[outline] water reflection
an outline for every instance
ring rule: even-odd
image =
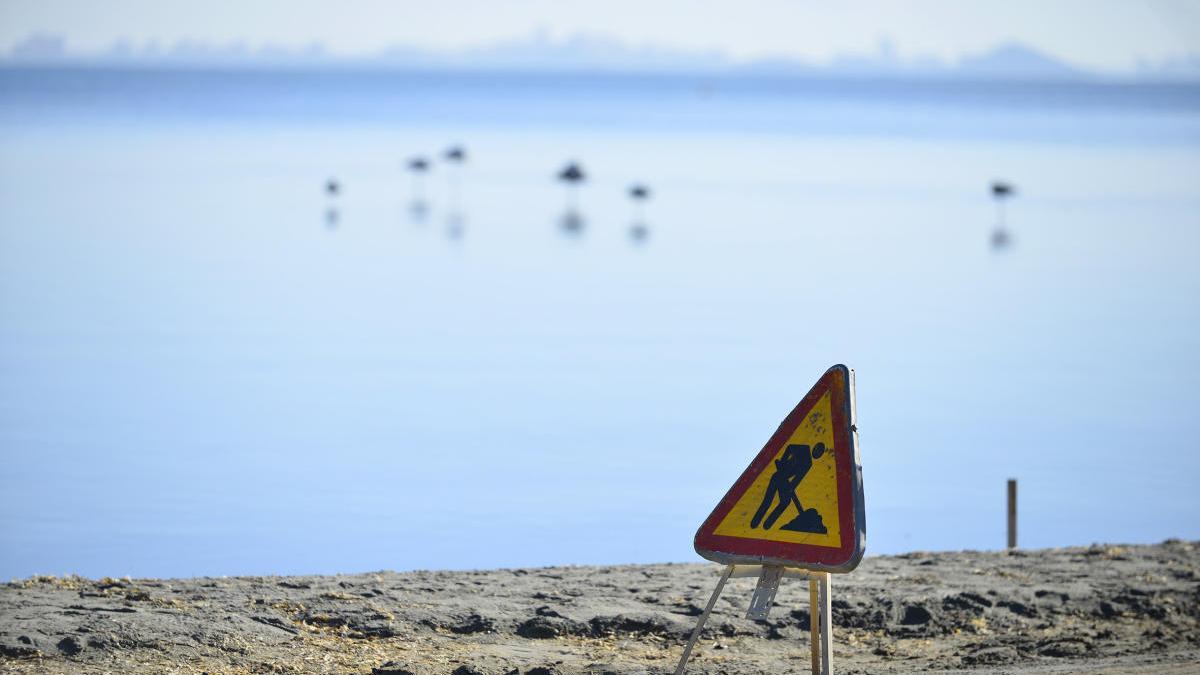
[[[1010,246],[1012,242],[1012,237],[1009,231],[1002,226],[998,226],[993,231],[991,235],[990,241],[992,249],[997,251],[1002,250]]]
[[[587,180],[586,172],[579,163],[573,161],[567,163],[556,175],[556,179],[566,185],[566,207],[564,213],[559,220],[560,227],[565,232],[572,235],[579,235],[585,227],[585,221],[578,207],[578,186]]]
[[[586,225],[586,220],[581,212],[574,208],[569,207],[559,218],[559,226],[564,233],[571,236],[576,236],[581,235]]]
[[[636,243],[644,242],[650,233],[644,217],[644,203],[651,197],[651,192],[648,186],[642,183],[635,183],[628,188],[628,195],[634,204],[633,221],[629,231],[630,238]]]
[[[429,203],[422,199],[414,199],[409,203],[408,210],[410,218],[414,223],[424,223],[427,219],[430,209]]]
[[[336,178],[330,178],[326,181],[325,188],[328,203],[324,216],[324,221],[327,228],[332,230],[336,228],[340,219],[340,212],[336,205],[337,199],[341,189],[340,184]]]
[[[406,166],[412,176],[411,191],[409,210],[410,216],[414,222],[423,222],[428,215],[429,205],[425,195],[425,188],[424,179],[430,168],[430,162],[423,156],[416,156],[409,159]]]
[[[992,196],[997,207],[996,225],[991,235],[990,241],[992,249],[996,251],[1003,250],[1012,244],[1012,236],[1007,228],[1005,207],[1006,201],[1015,194],[1016,190],[1011,183],[1001,180],[993,180],[990,187]]]
[[[451,212],[446,219],[446,235],[448,239],[457,240],[461,239],[465,235],[466,225],[466,218],[464,214],[460,212]]]

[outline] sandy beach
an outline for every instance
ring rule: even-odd
[[[299,577],[230,577],[162,580],[37,577],[10,582],[0,589],[0,671],[15,673],[312,673],[441,674],[670,673],[721,569],[710,563],[447,572],[423,571]],[[1006,552],[915,553],[867,558],[854,573],[834,577],[835,673],[913,673],[931,670],[997,673],[1200,673],[1200,543],[1173,540],[1150,546],[1114,545]],[[708,625],[688,673],[805,673],[809,663],[807,591],[804,582],[785,578],[768,621],[743,619],[754,580],[738,578],[729,584]]]

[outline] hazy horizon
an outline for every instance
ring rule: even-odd
[[[0,53],[57,49],[71,58],[120,57],[169,57],[172,51],[186,57],[224,58],[265,53],[273,58],[319,57],[330,60],[362,62],[390,52],[450,58],[537,49],[550,60],[581,46],[594,51],[588,56],[672,61],[695,60],[737,68],[748,64],[784,62],[819,69],[858,67],[939,70],[1015,44],[1069,70],[1109,77],[1134,77],[1146,74],[1195,77],[1200,69],[1200,6],[1168,0],[1138,3],[1068,1],[1052,3],[957,4],[925,0],[905,4],[865,1],[828,5],[762,0],[739,4],[662,2],[631,4],[623,0],[600,7],[585,3],[527,0],[498,6],[467,0],[430,4],[357,0],[332,7],[303,0],[287,4],[286,21],[274,2],[207,3],[203,6],[130,0],[97,5],[59,0],[32,2],[15,0],[0,7]]]

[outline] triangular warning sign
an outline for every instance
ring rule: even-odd
[[[848,572],[858,565],[865,548],[865,520],[860,461],[858,455],[854,400],[854,372],[842,364],[829,369],[789,415],[699,529],[695,538],[695,548],[702,557],[725,564],[773,564],[836,572]]]

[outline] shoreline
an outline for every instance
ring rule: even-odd
[[[473,674],[670,673],[721,569],[708,562],[654,565],[578,566],[497,570],[386,572],[324,576],[125,579],[39,576],[0,585],[0,672],[307,672]],[[1170,540],[1156,545],[1115,545],[993,552],[920,552],[866,558],[856,572],[833,577],[834,667],[838,673],[913,673],[931,669],[972,672],[1102,672],[1147,673],[1196,672],[1200,659],[1200,542]],[[767,621],[744,619],[754,579],[736,579],[726,589],[689,664],[688,673],[808,672],[808,593],[804,583],[785,578]]]

